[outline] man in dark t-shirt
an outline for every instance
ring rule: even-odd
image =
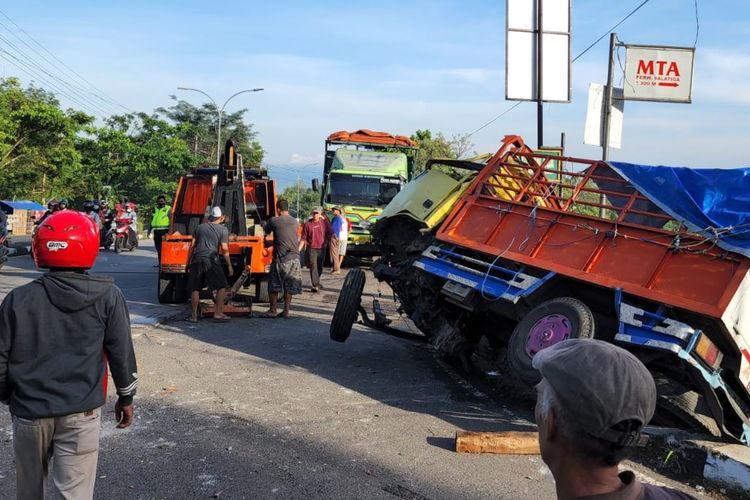
[[[228,284],[226,276],[220,262],[219,248],[227,265],[228,271],[230,276],[234,273],[229,254],[228,243],[228,230],[222,223],[224,219],[221,208],[217,206],[212,208],[208,221],[199,225],[194,232],[195,244],[190,264],[189,285],[191,293],[191,322],[198,322],[198,310],[200,303],[200,291],[206,284],[210,290],[216,291],[216,302],[213,320],[218,321],[226,321],[230,318],[224,314],[223,310]]]
[[[270,298],[270,309],[262,317],[279,317],[288,318],[292,296],[301,293],[301,271],[298,246],[299,242],[298,232],[299,222],[288,214],[288,201],[280,198],[277,203],[277,209],[280,215],[269,220],[265,227],[266,239],[272,240],[274,245],[269,284]],[[279,292],[283,292],[284,301],[283,310],[280,314],[277,310]]]

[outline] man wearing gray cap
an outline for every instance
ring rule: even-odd
[[[612,344],[594,339],[572,339],[558,343],[539,352],[533,359],[533,365],[543,377],[537,388],[535,419],[539,429],[539,440],[542,458],[549,467],[555,479],[558,499],[612,499],[645,500],[694,499],[690,495],[673,489],[640,483],[630,471],[619,472],[618,465],[626,456],[631,447],[646,444],[641,431],[654,415],[656,400],[656,388],[652,377],[644,365],[632,354]]]

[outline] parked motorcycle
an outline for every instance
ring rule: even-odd
[[[114,235],[114,250],[118,254],[125,250],[132,251],[138,246],[138,239],[134,237],[132,243],[129,230],[130,220],[121,218],[114,221],[115,226]]]

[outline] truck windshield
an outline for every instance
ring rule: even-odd
[[[331,173],[330,178],[329,197],[328,201],[333,204],[371,206],[386,206],[401,188],[401,181],[397,178],[335,173]]]

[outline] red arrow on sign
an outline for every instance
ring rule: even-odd
[[[659,81],[658,86],[671,87],[678,87],[679,84],[678,83],[660,82]]]

